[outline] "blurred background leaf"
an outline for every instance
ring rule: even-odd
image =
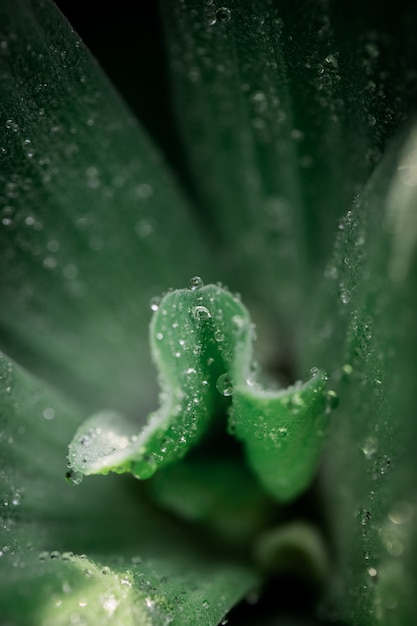
[[[136,416],[139,405],[149,410],[155,400],[155,374],[150,362],[147,327],[150,319],[150,299],[170,287],[187,284],[191,274],[201,273],[218,278],[214,258],[207,262],[207,248],[202,244],[201,231],[158,152],[130,114],[69,25],[49,4],[41,1],[34,4],[5,2],[1,6],[2,44],[0,53],[2,112],[0,127],[1,145],[1,265],[0,294],[3,304],[0,314],[0,343],[10,355],[90,408],[113,406]]]
[[[326,270],[320,287],[315,318],[305,334],[306,362],[315,357],[331,374],[331,379],[340,396],[340,405],[333,418],[321,475],[323,502],[334,550],[334,571],[323,616],[330,618],[337,616],[355,624],[412,625],[417,612],[416,597],[416,472],[415,451],[417,440],[415,413],[416,400],[415,373],[417,365],[416,288],[417,273],[416,254],[417,227],[415,215],[417,182],[415,165],[417,161],[416,126],[392,144],[353,208],[341,220],[333,257]]]

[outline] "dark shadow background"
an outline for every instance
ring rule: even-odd
[[[178,144],[170,101],[168,71],[158,8],[158,2],[129,2],[129,0],[119,0],[115,3],[100,3],[98,7],[82,5],[68,0],[61,0],[55,2],[95,57],[123,98],[170,161],[177,164],[175,156]]]

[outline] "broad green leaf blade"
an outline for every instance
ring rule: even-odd
[[[217,2],[160,0],[166,28],[173,94],[192,187],[210,216],[215,237],[228,243],[226,260],[230,270],[229,284],[241,291],[246,301],[252,298],[264,307],[263,315],[274,333],[287,340],[298,323],[302,326],[306,296],[314,292],[314,279],[330,249],[335,223],[363,185],[381,155],[385,141],[403,118],[417,88],[391,60],[386,74],[380,61],[389,55],[387,42],[395,46],[395,36],[389,36],[385,23],[380,37],[375,31],[376,17],[365,9],[352,10],[350,4],[307,1],[299,3],[264,0],[257,2],[233,0],[224,6]],[[410,39],[394,49],[402,62],[413,53]],[[408,29],[396,16],[394,32],[406,34]]]
[[[149,402],[155,389],[147,346],[148,304],[152,296],[207,267],[204,246],[184,200],[165,167],[161,157],[129,113],[75,33],[50,1],[12,2],[8,0],[1,5],[2,42],[0,54],[2,117],[0,124],[1,165],[0,212],[1,282],[0,343],[13,357],[90,407],[110,406],[137,415],[138,402]]]
[[[65,483],[65,452],[70,430],[79,419],[80,410],[2,355],[0,362],[0,395],[3,403],[0,412],[1,452],[0,603],[2,624],[68,626],[78,617],[87,625],[107,624],[112,626],[178,624],[218,624],[228,610],[259,582],[258,576],[247,567],[220,553],[214,542],[209,553],[201,548],[203,536],[183,530],[150,507],[132,480],[97,477],[74,488]]]
[[[69,553],[27,551],[4,556],[0,569],[2,618],[2,624],[16,623],[20,626],[32,626],[37,623],[46,626],[66,626],[78,622],[90,626],[165,626],[169,624],[176,626],[217,626],[232,607],[259,583],[255,574],[243,566],[237,566],[208,556],[183,542],[181,551],[142,557],[136,554],[130,558],[100,557],[89,558],[84,555],[73,555]]]
[[[265,390],[256,380],[256,365],[253,360],[252,345],[254,330],[247,311],[240,300],[221,287],[212,285],[204,287],[200,278],[196,276],[190,289],[170,292],[163,298],[152,320],[150,338],[154,361],[159,371],[161,387],[161,407],[151,415],[145,428],[138,435],[124,418],[109,412],[96,414],[80,427],[69,448],[69,461],[73,471],[87,474],[130,471],[139,478],[146,479],[153,475],[157,469],[182,457],[202,439],[219,414],[231,403],[230,430],[243,441],[249,462],[268,491],[280,500],[290,500],[303,491],[312,480],[324,442],[324,436],[330,410],[326,410],[325,375],[316,368],[308,384],[298,383],[286,390]]]
[[[215,240],[225,242],[223,263],[227,272],[227,283],[241,292],[256,314],[255,304],[263,306],[266,320],[271,313],[274,317],[274,332],[286,340],[300,313],[299,305],[304,279],[305,245],[298,179],[297,137],[294,131],[286,65],[282,50],[282,20],[271,2],[232,1],[225,6],[191,0],[181,4],[172,0],[162,0],[161,5],[167,35],[169,60],[178,119],[194,191],[209,217],[208,227]],[[285,346],[278,344],[276,350],[282,350]]]
[[[324,277],[321,307],[314,322],[306,358],[319,358],[331,374],[340,396],[338,415],[332,424],[322,474],[323,493],[335,548],[336,566],[333,582],[330,586],[327,610],[352,624],[412,625],[417,612],[416,595],[416,499],[417,469],[415,459],[416,432],[415,411],[416,400],[415,383],[417,344],[416,309],[416,224],[417,188],[414,170],[416,155],[415,125],[406,137],[397,137],[367,188],[341,224],[333,258]]]
[[[417,61],[414,37],[416,12],[414,5],[381,14],[379,3],[373,1],[352,7],[352,2],[282,1],[232,1],[223,6],[220,2],[160,0],[168,41],[168,60],[171,64],[172,88],[191,187],[214,222],[216,239],[227,241],[228,284],[238,289],[250,306],[259,324],[260,339],[266,338],[265,362],[286,363],[305,351],[299,339],[315,295],[315,286],[331,250],[335,226],[371,174],[387,143],[414,105],[417,94],[417,82],[412,70]]]

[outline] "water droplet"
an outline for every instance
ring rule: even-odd
[[[66,474],[66,479],[69,485],[76,486],[82,483],[84,477],[82,473],[78,471],[74,470],[69,470]]]
[[[208,308],[204,306],[200,305],[198,305],[192,310],[192,314],[195,319],[200,321],[205,320],[211,318],[211,314]]]
[[[214,334],[214,337],[216,341],[220,343],[224,341],[225,337],[225,336],[221,330],[217,329]]]
[[[206,601],[203,601],[202,605],[203,609],[207,610],[211,607],[210,606],[209,602],[205,600]]]
[[[10,119],[8,119],[5,123],[6,128],[14,132],[16,132],[19,130],[19,126],[18,125],[14,120]]]
[[[326,399],[326,413],[329,413],[333,411],[337,407],[339,403],[339,399],[337,394],[334,390],[330,390],[327,392]]]
[[[364,455],[366,460],[370,460],[377,451],[378,449],[378,443],[376,438],[371,436],[365,440],[365,441],[361,449]]]
[[[39,553],[38,557],[40,561],[44,561],[49,558],[49,553],[45,551]]]
[[[367,571],[370,577],[375,578],[377,575],[377,570],[373,567],[369,567]]]
[[[347,304],[349,303],[351,298],[351,294],[350,291],[343,287],[342,286],[339,292],[339,298],[342,303],[343,304]]]
[[[405,523],[410,522],[413,516],[413,507],[407,502],[397,502],[388,514],[388,517],[391,522],[396,525],[400,525]]]
[[[327,64],[336,68],[338,67],[338,63],[336,55],[332,54],[329,54],[325,59],[325,61]]]
[[[283,438],[287,436],[288,432],[287,428],[283,427],[279,427],[281,428],[278,428],[278,432],[279,436]]]
[[[204,283],[201,277],[197,276],[196,276],[190,279],[190,289],[192,290],[196,290],[202,288],[204,285]]]
[[[211,7],[206,8],[205,13],[205,20],[208,25],[211,26],[215,25],[217,21],[216,17],[216,13],[214,7],[209,6]]]
[[[220,394],[227,397],[231,396],[233,393],[233,386],[229,376],[226,372],[217,378],[216,387]]]
[[[231,10],[226,7],[220,7],[216,12],[216,19],[221,23],[227,23],[230,21],[231,17]]]
[[[383,455],[376,458],[374,465],[374,469],[373,478],[376,479],[380,476],[382,476],[386,474],[390,468],[391,463],[391,459],[387,455]]]
[[[353,372],[353,368],[352,365],[348,364],[345,364],[342,368],[342,373],[343,379],[347,379],[351,376]]]
[[[150,302],[150,306],[151,310],[155,312],[158,310],[160,302],[160,297],[158,296],[156,296],[152,298]]]
[[[365,509],[361,509],[358,513],[358,518],[362,526],[366,526],[371,519],[372,515],[369,511]]]
[[[57,560],[61,559],[61,553],[58,551],[52,551],[50,554],[50,558],[53,559]]]
[[[49,407],[44,409],[43,414],[44,419],[48,420],[49,421],[55,418],[55,411],[53,408],[49,408]]]

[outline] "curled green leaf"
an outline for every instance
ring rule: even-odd
[[[81,426],[70,446],[69,459],[73,472],[88,474],[129,471],[142,480],[151,477],[157,469],[182,457],[202,439],[216,420],[227,412],[229,416],[229,432],[242,441],[250,465],[266,489],[279,500],[286,501],[294,498],[306,488],[313,477],[322,448],[329,414],[327,407],[329,397],[325,390],[326,375],[315,367],[307,383],[299,382],[287,389],[267,390],[256,380],[257,367],[253,359],[254,326],[241,300],[219,285],[203,286],[201,279],[194,278],[190,288],[168,292],[159,304],[153,304],[155,312],[150,329],[150,340],[153,359],[159,371],[161,391],[159,409],[150,415],[146,426],[138,435],[133,425],[121,416],[109,411],[97,414]]]

